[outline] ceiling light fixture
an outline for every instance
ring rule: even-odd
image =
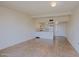
[[[56,2],[51,2],[51,6],[54,7],[56,6]]]

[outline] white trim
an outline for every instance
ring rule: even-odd
[[[64,13],[52,14],[46,14],[42,15],[32,16],[32,18],[37,18],[46,17],[50,17],[61,16],[71,15],[73,13],[69,12],[64,12]]]

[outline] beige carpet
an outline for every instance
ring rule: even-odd
[[[0,56],[3,57],[3,56],[6,57],[74,57],[79,56],[77,53],[69,43],[64,37],[56,37],[56,42],[55,40],[54,44],[52,40],[40,39],[33,39],[19,44],[8,48],[4,49],[0,51]]]

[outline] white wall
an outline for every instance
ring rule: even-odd
[[[76,50],[78,53],[79,51],[79,6],[77,9],[73,11],[71,18],[71,19],[68,24],[67,27],[67,35],[68,39],[71,44]]]
[[[31,20],[31,16],[30,18],[29,16],[24,14],[10,9],[0,6],[0,49],[2,49],[8,47],[12,45],[17,44],[19,43],[27,40],[33,38],[32,34],[30,33],[34,32],[34,24],[32,18]]]

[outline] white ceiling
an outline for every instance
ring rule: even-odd
[[[50,6],[51,1],[17,1],[11,2],[7,2],[3,1],[5,2],[0,2],[0,5],[4,5],[6,7],[17,10],[18,11],[19,11],[29,14],[33,17],[47,16],[55,15],[59,15],[70,14],[71,12],[79,3],[78,1],[76,2],[69,1],[71,2],[67,1],[57,1],[57,6],[53,8],[53,7]]]

